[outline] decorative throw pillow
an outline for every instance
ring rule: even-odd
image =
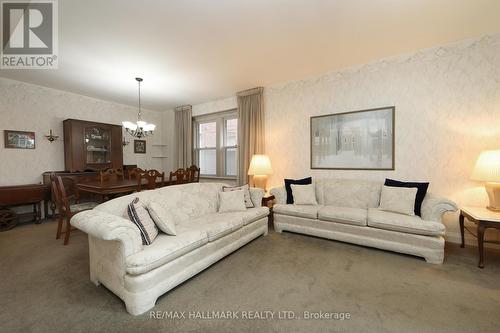
[[[175,236],[176,234],[175,219],[173,215],[169,211],[169,210],[159,203],[151,200],[147,207],[149,214],[158,228],[166,234]]]
[[[315,186],[314,184],[304,185],[299,185],[291,184],[291,187],[293,195],[294,204],[297,205],[317,205],[317,203],[315,191]]]
[[[253,203],[254,207],[258,207],[262,206],[262,200],[265,194],[265,193],[264,189],[251,187],[250,186],[249,191],[250,195],[252,203]]]
[[[417,193],[415,201],[414,209],[414,213],[419,216],[421,216],[421,206],[427,192],[429,184],[428,182],[404,182],[391,179],[386,179],[384,185],[394,187],[400,187],[417,188]]]
[[[219,213],[226,212],[230,212],[245,211],[246,209],[244,197],[244,190],[234,190],[236,191],[223,192],[219,192]]]
[[[414,207],[415,199],[417,192],[417,188],[396,187],[384,186],[383,185],[382,189],[379,209],[381,210],[393,212],[413,216],[415,215],[414,211]]]
[[[292,204],[294,203],[293,194],[290,186],[293,184],[300,185],[307,185],[312,183],[312,177],[307,177],[309,178],[299,179],[300,180],[286,179],[284,180],[285,184],[285,188],[287,197],[286,202],[288,204]]]
[[[127,218],[139,228],[141,234],[143,245],[150,245],[154,240],[158,234],[158,230],[154,222],[145,207],[139,202],[139,198],[135,198],[127,207],[125,214]]]
[[[243,190],[244,194],[244,197],[246,208],[252,208],[255,206],[254,205],[251,199],[249,188],[248,184],[245,184],[245,185],[237,187],[235,187],[223,186],[223,192],[233,191],[238,190]]]

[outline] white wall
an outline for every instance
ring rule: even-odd
[[[41,174],[46,171],[64,170],[63,119],[71,118],[108,123],[119,124],[124,120],[136,121],[137,117],[137,108],[43,87],[6,79],[0,77],[0,129],[1,133],[0,146],[0,185],[11,185],[41,182]],[[124,164],[136,164],[140,167],[171,171],[171,153],[166,160],[151,157],[158,154],[151,143],[170,143],[169,138],[170,133],[163,131],[164,127],[169,127],[171,119],[162,112],[144,110],[143,119],[158,125],[155,135],[147,138],[147,154],[133,154],[133,138],[125,134],[125,139],[131,143],[124,147]],[[36,149],[32,150],[16,149],[4,149],[3,129],[13,130],[34,131],[36,136]],[[61,138],[52,143],[45,139],[44,135],[48,133],[50,129]],[[169,144],[166,149],[172,149]]]
[[[296,178],[308,176],[372,179],[382,181],[387,177],[405,180],[430,181],[430,192],[447,197],[461,205],[485,205],[488,200],[481,183],[470,182],[469,176],[478,155],[483,149],[500,149],[500,34],[466,41],[382,60],[303,80],[290,82],[265,88],[264,99],[266,114],[266,152],[270,157],[274,172],[269,181],[271,186],[281,186],[284,177]],[[309,122],[311,116],[365,109],[396,105],[396,169],[392,171],[366,171],[310,170],[310,156]],[[225,108],[235,107],[235,98],[226,98],[193,106],[197,114],[216,110],[221,105]],[[446,216],[449,240],[458,242],[458,221],[457,214]]]
[[[235,96],[231,96],[233,97],[229,97],[203,103],[201,104],[193,105],[192,113],[193,117],[211,113],[225,111],[237,108],[237,100]]]

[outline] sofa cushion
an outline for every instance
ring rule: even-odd
[[[153,200],[148,203],[147,209],[149,214],[158,228],[165,233],[169,235],[176,235],[175,220],[173,216],[168,209],[167,209],[160,203]]]
[[[291,187],[295,205],[317,205],[315,189],[315,185],[314,184],[302,185],[290,184]]]
[[[248,184],[246,184],[242,186],[232,186],[234,187],[228,186],[223,186],[223,192],[226,192],[238,190],[243,190],[244,194],[244,199],[246,208],[253,208],[254,206],[254,204],[251,198],[251,197]]]
[[[428,182],[404,182],[386,178],[384,185],[386,186],[399,187],[403,187],[418,188],[415,201],[414,210],[415,215],[421,216],[421,207],[424,199],[426,195],[429,184]]]
[[[269,212],[269,208],[268,207],[264,207],[260,207],[250,208],[245,211],[241,212],[235,212],[223,213],[224,216],[232,216],[235,218],[242,218],[243,220],[243,225],[247,225],[251,223],[267,216],[268,216]]]
[[[206,232],[209,242],[214,241],[240,228],[244,225],[242,215],[241,213],[213,213],[215,214],[210,214],[185,222],[195,229]]]
[[[379,209],[381,210],[413,216],[415,215],[414,210],[416,194],[417,194],[417,188],[397,187],[383,186],[381,191],[380,204]]]
[[[293,216],[306,218],[317,219],[319,210],[323,206],[317,205],[305,205],[283,204],[278,204],[273,207],[274,213]]]
[[[256,188],[250,187],[249,190],[251,199],[254,207],[260,207],[262,204],[262,200],[265,194],[265,192],[264,190],[260,188]]]
[[[218,194],[222,189],[223,184],[219,183],[191,183],[179,185],[162,187],[153,190],[137,192],[130,195],[122,196],[98,205],[95,209],[101,211],[114,215],[121,215],[128,205],[135,197],[139,197],[141,202],[146,206],[152,200],[159,202],[168,209],[175,218],[176,224],[180,221],[186,220],[207,214],[217,212],[218,204]]]
[[[329,205],[340,207],[363,208],[365,209],[378,207],[380,198],[381,187],[381,183],[377,182],[348,179],[324,179],[316,181],[318,204]]]
[[[244,190],[238,190],[223,192],[219,192],[219,206],[218,213],[244,211],[247,209],[245,205],[245,201]]]
[[[368,226],[386,230],[390,230],[414,234],[432,236],[437,236],[444,235],[445,231],[445,227],[442,223],[422,220],[419,216],[411,216],[395,213],[383,211],[375,208],[370,208],[368,211]]]
[[[173,236],[160,233],[152,244],[146,247],[141,251],[126,257],[126,269],[127,273],[134,275],[142,274],[161,266],[195,249],[200,247],[208,242],[208,238],[206,232],[179,225],[177,228],[177,236]]]
[[[286,204],[292,204],[294,203],[292,190],[291,188],[291,184],[302,185],[312,184],[312,177],[307,177],[307,178],[295,180],[293,179],[286,179],[284,180],[286,193],[287,198],[286,199]]]
[[[318,218],[321,220],[355,225],[366,226],[367,224],[367,217],[368,211],[365,209],[345,207],[323,206],[318,212]]]

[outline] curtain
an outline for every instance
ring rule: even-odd
[[[240,186],[248,183],[248,177],[247,173],[251,159],[254,154],[264,154],[265,144],[265,127],[263,97],[263,88],[259,87],[237,93],[238,115],[238,177],[237,181]]]
[[[175,114],[175,134],[174,157],[174,167],[179,168],[187,168],[192,165],[192,105],[183,105],[175,108],[174,112]]]

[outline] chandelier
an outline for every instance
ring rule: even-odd
[[[140,139],[140,138],[152,135],[157,125],[147,123],[141,120],[142,113],[141,112],[141,93],[140,86],[143,79],[138,77],[134,79],[138,82],[138,105],[139,109],[137,122],[135,123],[128,121],[122,122],[123,126],[127,132],[132,136]]]

